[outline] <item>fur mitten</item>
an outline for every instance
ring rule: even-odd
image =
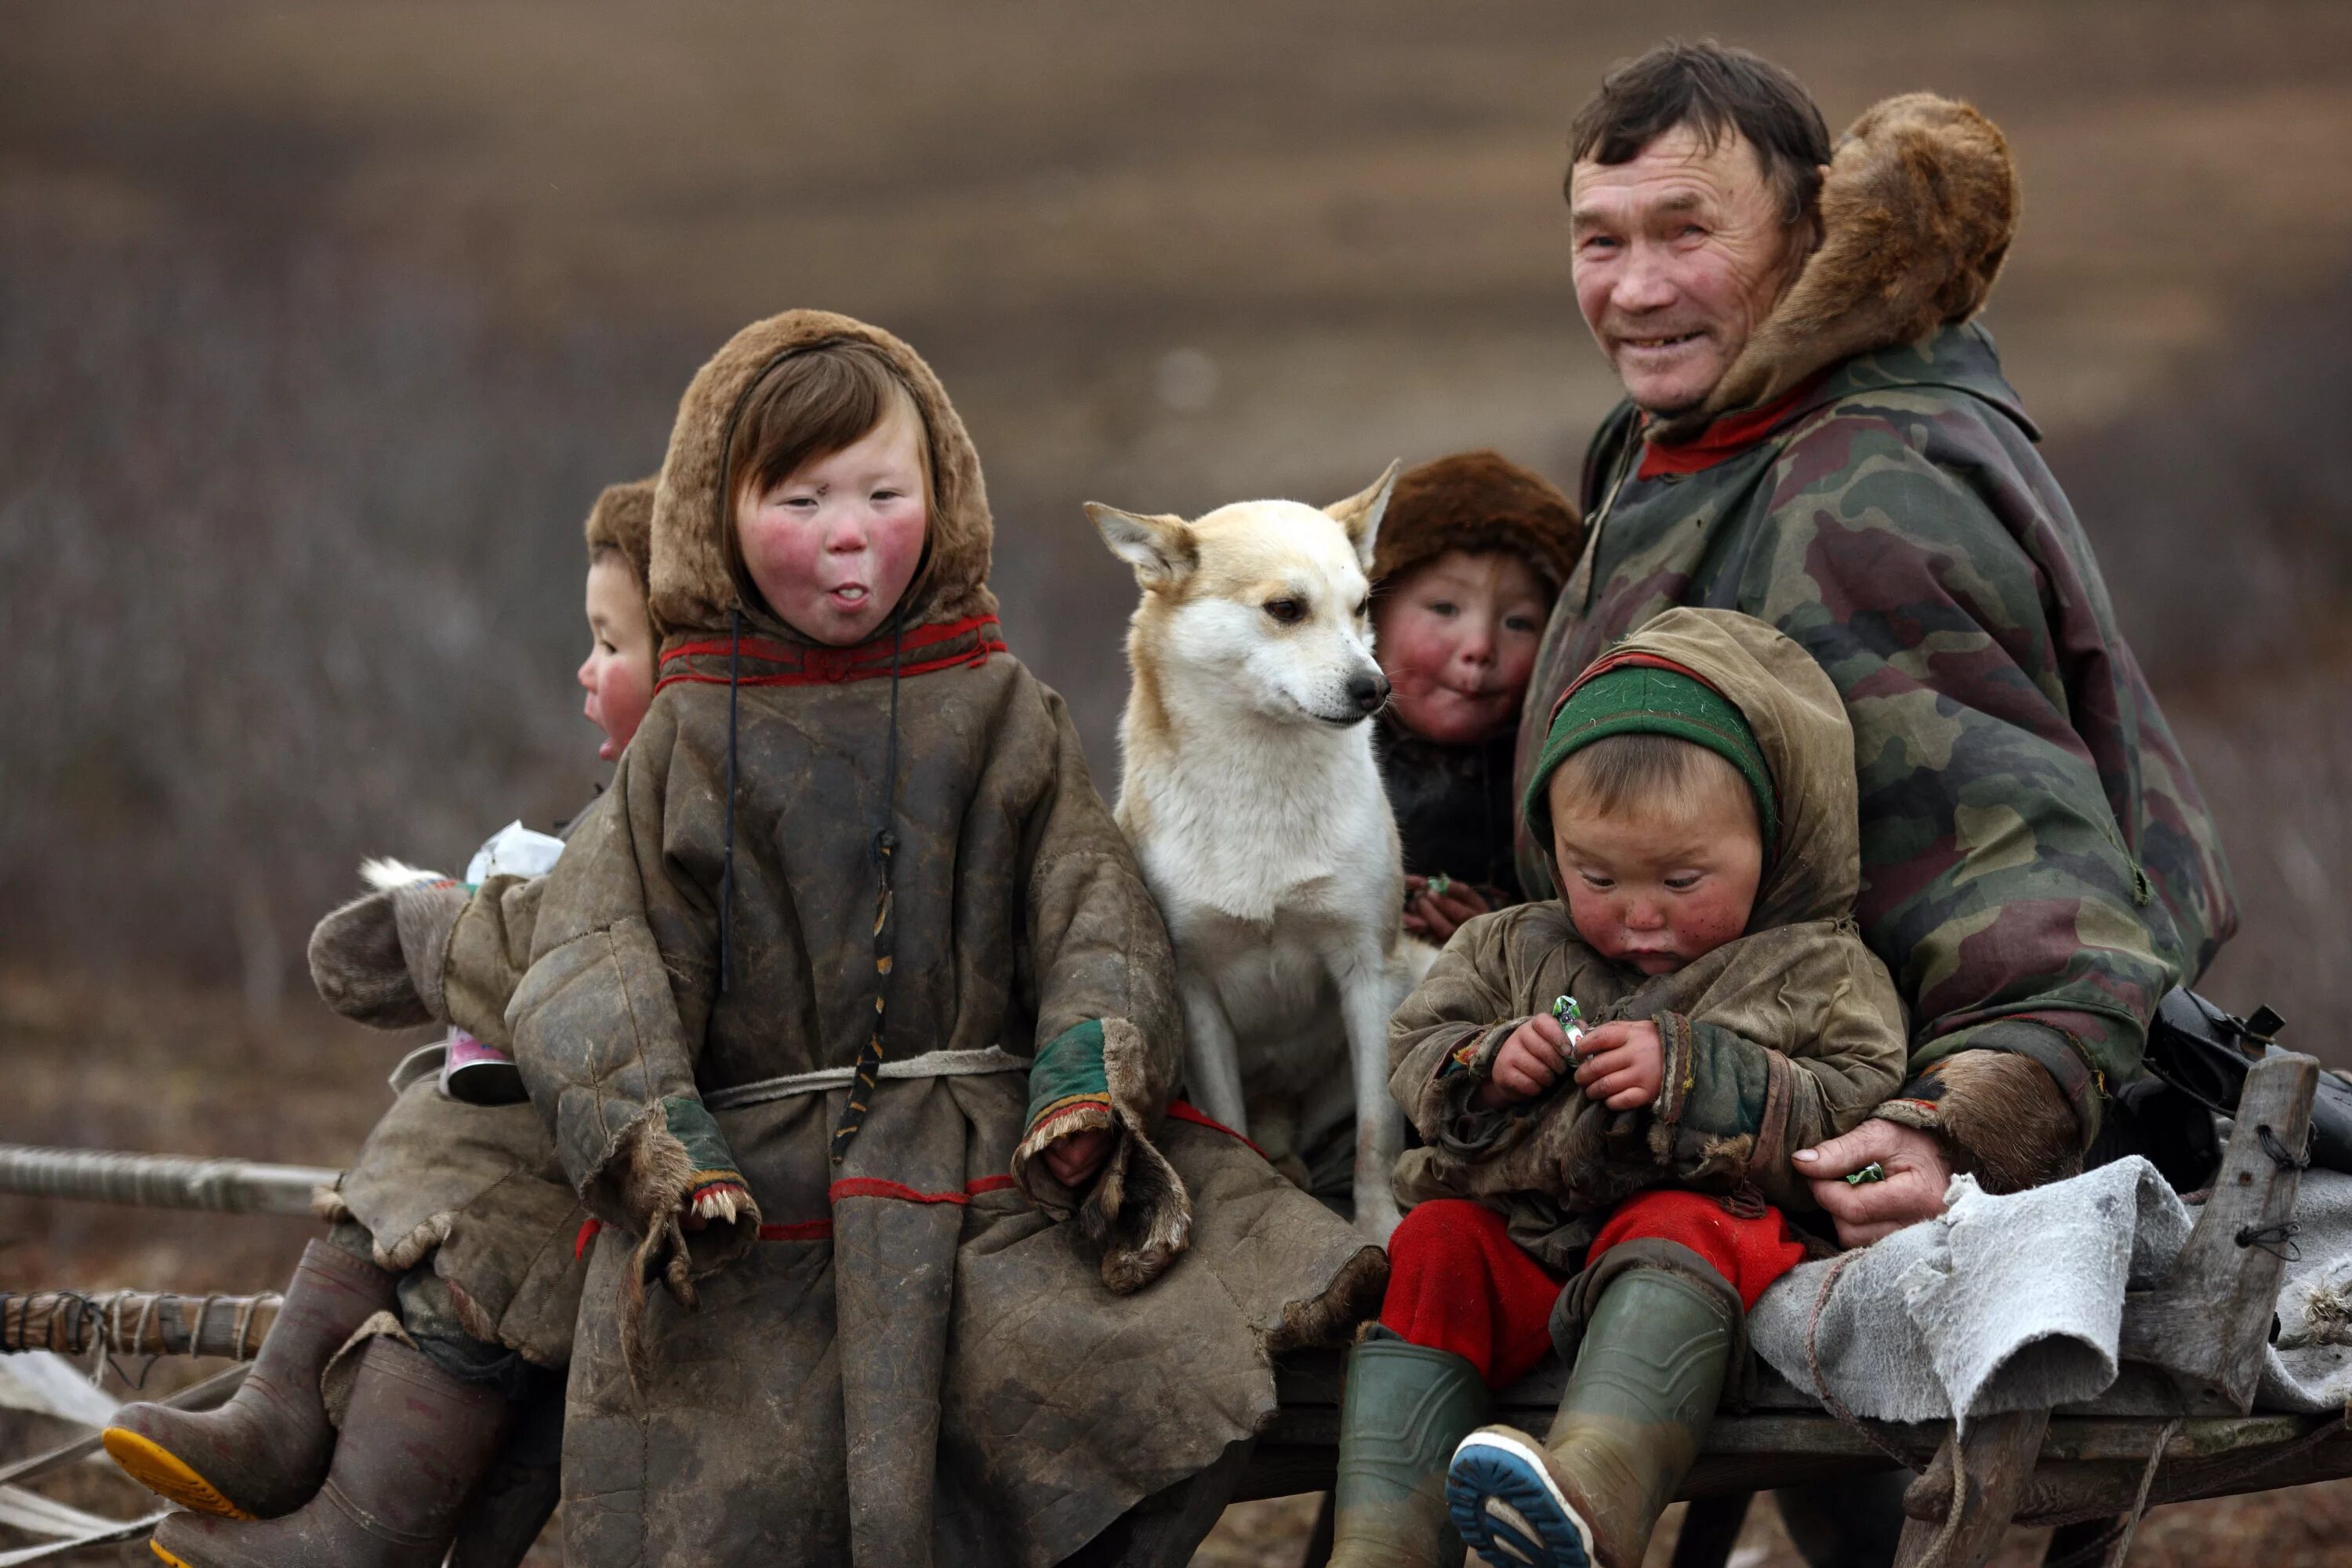
[[[443,984],[448,942],[469,895],[460,884],[390,862],[370,861],[362,870],[376,889],[331,912],[314,928],[308,952],[314,985],[330,1008],[357,1022],[385,1029],[449,1021]]]

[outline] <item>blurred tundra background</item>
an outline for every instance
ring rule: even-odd
[[[931,358],[979,441],[998,518],[996,584],[1013,647],[1072,701],[1103,792],[1113,793],[1130,579],[1102,550],[1078,502],[1190,512],[1248,494],[1335,499],[1401,458],[1490,444],[1567,483],[1614,386],[1574,314],[1560,188],[1566,121],[1610,63],[1667,36],[1720,35],[1791,67],[1839,127],[1880,96],[1921,87],[1970,99],[2003,125],[2022,165],[2024,224],[1988,317],[2222,826],[2247,919],[2204,987],[2233,1009],[2277,1005],[2300,1047],[2351,1065],[2352,847],[2352,10],[2338,4],[1459,5],[884,1],[849,7],[671,5],[84,3],[8,8],[0,37],[0,1139],[339,1163],[385,1102],[381,1079],[405,1043],[338,1026],[309,994],[302,943],[371,852],[456,869],[491,828],[568,816],[602,775],[571,674],[583,651],[579,522],[599,487],[656,468],[686,378],[736,326],[788,306],[825,306],[887,324]],[[305,1226],[0,1202],[0,1285],[254,1289],[279,1278]],[[2291,1509],[2157,1521],[2142,1551],[2192,1560],[2208,1527],[2292,1563],[2352,1522],[2352,1507],[2314,1496]],[[1278,1512],[1218,1539],[1223,1563],[1295,1560],[1299,1521]]]

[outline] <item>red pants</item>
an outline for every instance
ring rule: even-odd
[[[1451,1352],[1473,1363],[1489,1387],[1499,1390],[1527,1374],[1552,1348],[1549,1321],[1564,1282],[1508,1239],[1503,1215],[1468,1200],[1438,1200],[1419,1205],[1408,1214],[1390,1240],[1391,1275],[1381,1317],[1382,1324],[1412,1343]],[[1587,1254],[1588,1266],[1619,1242],[1647,1237],[1676,1242],[1697,1253],[1737,1288],[1744,1306],[1751,1307],[1766,1288],[1800,1261],[1804,1251],[1776,1208],[1753,1220],[1736,1216],[1711,1197],[1685,1191],[1658,1189],[1628,1200],[1613,1213]]]

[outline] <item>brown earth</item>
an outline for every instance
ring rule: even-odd
[[[2352,460],[2337,429],[2352,380],[2352,9],[2335,3],[1697,5],[1300,4],[754,6],[370,3],[318,7],[97,1],[9,15],[0,107],[0,1140],[334,1163],[357,1145],[403,1043],[337,1026],[306,995],[300,939],[368,852],[453,867],[498,823],[574,809],[595,775],[576,713],[578,517],[598,487],[657,461],[676,389],[734,325],[786,305],[825,304],[891,324],[937,363],[989,459],[1010,638],[1071,700],[1107,790],[1130,585],[1082,521],[1080,500],[1187,511],[1245,494],[1344,494],[1389,460],[1489,444],[1565,479],[1612,390],[1573,318],[1558,188],[1566,118],[1609,62],[1665,34],[1720,31],[1796,68],[1838,125],[1880,94],[1924,87],[1972,98],[2008,131],[2024,171],[2024,230],[1989,315],[2220,816],[2249,913],[2208,986],[2233,1006],[2271,1000],[2325,1058],[2352,1063],[2330,1022],[2352,1007]],[[308,1226],[0,1199],[0,1285],[250,1289],[283,1277]],[[2342,1486],[2159,1510],[2135,1563],[2351,1561],[2352,1491]],[[1203,1561],[1294,1562],[1312,1509],[1289,1501],[1234,1510]],[[1794,1563],[1769,1508],[1757,1510],[1739,1563]]]

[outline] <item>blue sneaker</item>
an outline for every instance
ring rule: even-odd
[[[1474,1433],[1458,1446],[1449,1468],[1446,1493],[1451,1518],[1463,1541],[1494,1568],[1591,1568],[1596,1562],[1592,1531],[1556,1481],[1538,1441],[1508,1426],[1489,1426]]]

